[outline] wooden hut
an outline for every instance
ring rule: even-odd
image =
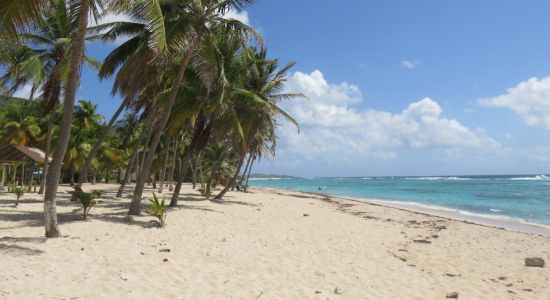
[[[33,184],[33,174],[34,170],[40,170],[42,165],[44,168],[46,161],[46,154],[41,150],[36,148],[19,145],[8,145],[0,150],[0,163],[2,166],[2,172],[0,184],[0,190],[5,190],[6,181],[10,179],[6,179],[6,171],[11,169],[14,181],[17,173],[17,168],[21,166],[19,184],[23,186],[28,183],[29,189]],[[24,173],[27,168],[27,174]],[[51,161],[51,156],[48,161]],[[12,183],[17,184],[17,181]]]

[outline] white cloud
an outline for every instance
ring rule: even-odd
[[[237,11],[233,9],[230,9],[224,16],[225,18],[230,19],[234,19],[240,21],[245,24],[250,26],[251,25],[249,17],[248,12],[244,10],[240,11]]]
[[[465,150],[470,150],[482,152],[501,147],[498,143],[479,129],[471,129],[461,124],[456,120],[442,117],[442,109],[437,102],[429,98],[425,98],[410,104],[398,113],[369,109],[361,110],[356,107],[362,100],[361,90],[356,86],[345,82],[338,84],[328,84],[320,70],[308,74],[297,72],[290,76],[287,88],[288,92],[301,92],[308,96],[310,100],[298,100],[284,108],[303,126],[300,134],[286,125],[280,131],[280,151],[278,156],[291,155],[307,159],[332,161],[373,157],[388,159],[395,158],[400,149],[425,149],[430,148],[443,149],[450,153],[456,153]]]
[[[487,106],[506,108],[511,110],[518,114],[528,125],[536,126],[540,126],[547,130],[550,130],[550,76],[539,80],[535,77],[520,83],[515,87],[508,89],[507,93],[493,98],[483,99],[479,100],[479,104]]]
[[[401,65],[406,68],[410,69],[414,69],[415,68],[419,65],[420,61],[418,60],[411,61],[409,60],[403,60],[402,62],[401,60]]]

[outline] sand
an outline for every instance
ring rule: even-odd
[[[93,209],[88,220],[81,220],[80,209],[61,188],[58,208],[63,239],[43,239],[42,204],[38,195],[25,194],[18,208],[13,208],[13,195],[0,194],[0,298],[5,299],[444,299],[448,293],[457,292],[460,299],[550,299],[550,238],[489,227],[388,207],[294,192],[254,188],[251,193],[232,192],[220,203],[206,201],[185,185],[180,208],[169,210],[165,229],[157,228],[152,217],[144,215],[125,222],[129,194],[121,199],[114,198],[117,185],[99,184],[89,188],[106,190],[102,203]],[[524,267],[524,259],[529,256],[543,257],[547,265],[543,268]]]

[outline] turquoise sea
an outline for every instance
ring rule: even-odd
[[[498,175],[496,176],[451,176],[417,177],[375,177],[303,178],[281,179],[250,179],[249,184],[253,187],[268,187],[357,198],[367,198],[422,207],[432,209],[452,211],[464,215],[540,224],[550,227],[550,175]]]

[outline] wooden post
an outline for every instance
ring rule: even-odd
[[[21,168],[21,173],[19,183],[21,184],[19,184],[22,188],[25,184],[25,164],[23,161]]]
[[[2,166],[2,173],[0,185],[0,189],[1,191],[5,191],[5,185],[6,169],[6,165],[2,165],[1,168]]]
[[[10,168],[10,169],[12,173],[12,184],[16,185],[17,184],[16,181],[16,173],[17,169],[15,164],[12,161]]]
[[[33,168],[34,163],[32,160],[29,164],[29,180],[28,191],[29,193],[32,192],[33,178]]]

